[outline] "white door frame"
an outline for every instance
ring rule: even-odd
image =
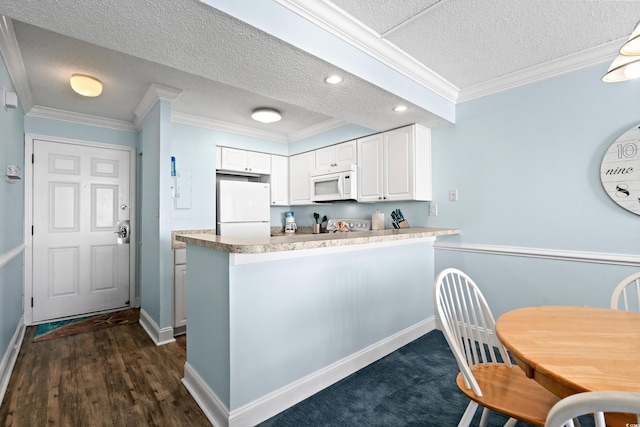
[[[25,202],[24,232],[25,238],[24,267],[24,325],[33,325],[33,310],[31,304],[33,293],[33,237],[31,231],[33,223],[33,165],[32,160],[35,138],[54,142],[80,145],[90,147],[122,150],[129,152],[130,164],[130,175],[129,192],[131,200],[129,205],[130,213],[130,267],[129,271],[130,295],[130,307],[140,307],[140,302],[135,293],[137,288],[136,277],[137,266],[136,259],[137,240],[136,235],[137,226],[136,221],[137,217],[136,186],[136,148],[126,146],[51,136],[38,134],[25,133],[25,159],[24,182],[25,188],[24,192]]]

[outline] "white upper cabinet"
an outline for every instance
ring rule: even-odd
[[[222,168],[221,157],[222,159],[222,149],[220,146],[216,146],[215,151],[216,160],[215,158],[216,171]]]
[[[290,184],[289,191],[289,199],[290,205],[297,205],[312,204],[310,186],[310,176],[314,169],[315,161],[315,152],[313,151],[291,156],[289,159],[289,180]]]
[[[315,172],[322,171],[330,172],[335,169],[357,163],[356,150],[356,140],[346,142],[315,150]]]
[[[369,202],[381,201],[383,196],[383,142],[384,141],[383,134],[376,134],[364,138],[358,139],[358,201]]]
[[[267,175],[271,173],[271,156],[268,154],[226,147],[221,147],[221,170],[249,173],[254,174],[262,174]]]
[[[289,205],[289,160],[286,156],[271,155],[271,172],[270,179],[271,201],[271,206],[284,206]]]
[[[358,201],[364,202],[417,200],[426,201],[431,200],[431,174],[430,129],[417,125],[413,125],[358,139],[359,194]]]

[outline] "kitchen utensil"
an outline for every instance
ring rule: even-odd
[[[319,217],[320,217],[318,213],[313,213],[313,216],[315,220],[315,223],[318,224],[319,222],[318,223]]]

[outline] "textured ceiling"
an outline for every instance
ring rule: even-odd
[[[399,48],[459,88],[463,89],[566,56],[593,48],[629,35],[635,24],[640,18],[640,1],[548,0],[412,0],[401,3],[370,0],[333,0],[334,4]]]
[[[134,121],[134,109],[152,82],[182,90],[172,109],[181,114],[277,133],[285,140],[327,123],[352,123],[375,130],[383,130],[410,123],[420,123],[432,127],[444,124],[445,120],[430,112],[304,51],[196,0],[117,0],[89,3],[76,0],[3,0],[0,4],[0,13],[11,19],[34,106],[130,122]],[[339,8],[396,47],[462,90],[627,37],[640,15],[640,2],[612,1],[413,0],[400,2],[349,0],[336,0],[320,3],[324,7]],[[94,99],[83,98],[73,93],[68,86],[68,78],[72,72],[82,72],[98,76],[104,83],[103,95]],[[257,124],[248,117],[253,109],[262,106],[276,107],[283,112],[283,121],[268,125]],[[324,77],[335,70],[346,76],[343,84],[331,88],[323,82]],[[410,106],[404,114],[393,113],[390,108],[402,102]]]

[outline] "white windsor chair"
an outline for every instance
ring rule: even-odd
[[[434,284],[436,312],[442,325],[443,333],[457,362],[460,372],[456,379],[458,387],[470,400],[458,426],[469,426],[479,405],[483,407],[480,423],[480,427],[486,426],[490,409],[511,418],[504,425],[513,427],[518,420],[539,426],[543,426],[549,410],[560,399],[531,379],[527,378],[523,371],[517,366],[513,367],[506,349],[495,334],[495,320],[485,299],[480,290],[470,277],[460,270],[448,268],[438,274]]]
[[[613,309],[622,309],[628,311],[640,311],[640,272],[631,275],[622,280],[616,287],[612,293],[610,307]],[[620,305],[622,302],[622,308]]]
[[[558,427],[571,426],[571,420],[582,415],[593,414],[595,421],[595,427],[606,427],[604,413],[626,413],[635,414],[637,424],[627,424],[627,426],[634,425],[640,425],[640,393],[634,392],[612,391],[594,391],[580,393],[569,396],[563,399],[552,408],[546,420],[545,427]]]

